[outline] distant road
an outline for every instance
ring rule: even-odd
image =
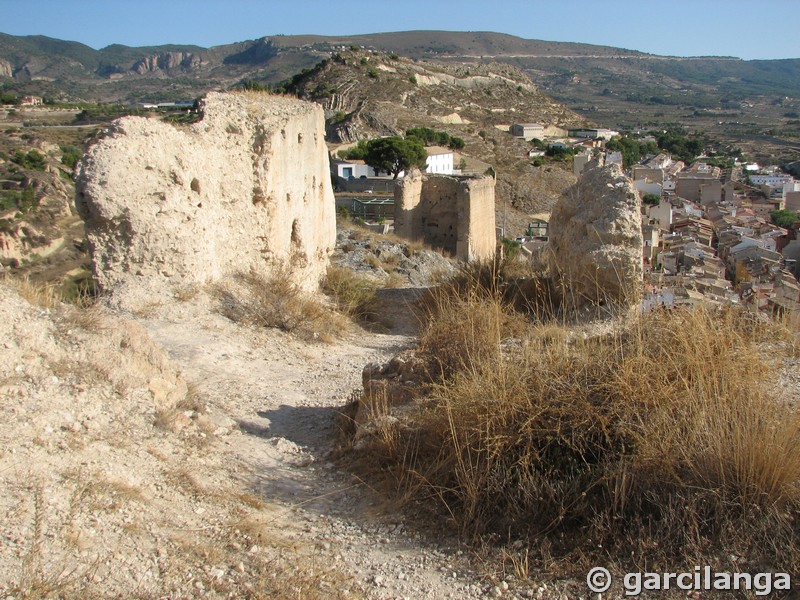
[[[576,59],[588,58],[593,59],[629,59],[648,60],[691,61],[709,60],[742,61],[743,59],[732,57],[678,57],[647,55],[585,55],[581,54],[573,55],[566,55],[562,54],[556,55],[532,54],[491,54],[479,55],[457,54],[448,55],[442,54],[441,57],[464,58],[475,58],[479,59],[488,57],[495,58],[553,58]]]

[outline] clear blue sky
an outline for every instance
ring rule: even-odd
[[[440,29],[456,31],[495,31],[532,39],[579,42],[614,46],[658,54],[682,56],[723,55],[752,59],[800,58],[800,0],[667,0],[663,2],[615,0],[341,0],[147,0],[129,1],[107,0],[0,0],[0,32],[16,35],[38,34],[81,42],[98,49],[113,43],[137,46],[173,43],[212,46],[277,34],[317,34],[340,35],[421,29]]]

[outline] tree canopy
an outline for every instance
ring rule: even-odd
[[[611,139],[605,146],[608,150],[621,152],[623,157],[623,168],[629,168],[640,161],[645,154],[656,154],[659,148],[656,143],[651,141],[646,143],[629,136],[618,136]]]
[[[446,132],[438,131],[425,127],[419,127],[415,128],[410,128],[406,130],[406,138],[418,138],[425,145],[435,144],[448,147],[455,150],[459,150],[463,149],[465,145],[465,141],[461,137],[452,136]]]
[[[644,204],[652,206],[657,206],[661,201],[661,195],[649,193],[642,196],[642,200]]]
[[[688,137],[679,128],[670,128],[661,132],[655,132],[659,147],[669,152],[675,159],[683,161],[688,164],[694,162],[697,157],[702,153],[705,145],[704,140],[697,137]]]
[[[794,222],[800,220],[800,215],[797,213],[788,209],[783,209],[770,212],[771,222],[783,228],[788,228],[792,226]]]
[[[396,180],[400,172],[404,172],[413,167],[426,168],[427,152],[421,141],[412,137],[404,139],[398,136],[373,139],[366,143],[366,152],[364,156],[365,163],[374,169],[391,173]]]

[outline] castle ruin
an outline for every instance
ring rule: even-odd
[[[456,258],[467,261],[494,258],[496,247],[495,220],[494,180],[491,176],[473,177],[456,177],[441,175],[426,175],[414,170],[395,186],[395,231],[399,236],[409,239],[418,240],[449,253]]]

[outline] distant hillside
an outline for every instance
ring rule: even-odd
[[[97,51],[83,44],[38,36],[17,37],[0,33],[0,60],[15,83],[59,84],[72,94],[101,95],[106,99],[132,100],[153,94],[160,86],[153,86],[151,79],[170,80],[165,93],[190,95],[246,77],[276,83],[305,67],[310,67],[341,48],[357,45],[420,60],[429,59],[464,62],[505,61],[525,71],[535,83],[556,97],[569,102],[617,95],[673,98],[682,93],[700,94],[704,99],[741,99],[752,93],[800,98],[800,59],[773,61],[747,61],[724,57],[680,58],[655,56],[632,50],[584,44],[528,40],[505,34],[482,32],[411,31],[350,36],[275,36],[210,48],[186,45],[168,45],[134,48],[116,44]]]
[[[485,166],[492,165],[497,173],[497,196],[501,200],[500,209],[509,206],[528,214],[548,210],[564,188],[574,181],[570,166],[533,169],[528,154],[529,144],[504,131],[513,122],[539,122],[553,128],[565,129],[586,124],[586,120],[540,91],[522,71],[502,62],[479,64],[411,60],[394,53],[383,53],[355,48],[340,51],[310,70],[295,76],[283,86],[286,91],[320,103],[325,109],[328,140],[347,143],[382,135],[402,135],[410,127],[427,127],[464,139],[466,159],[477,158]]]
[[[211,90],[228,88],[246,78],[273,86],[352,46],[422,61],[483,64],[507,63],[528,75],[537,88],[593,122],[618,129],[647,130],[677,123],[693,131],[704,131],[763,160],[781,159],[787,162],[800,159],[800,126],[796,116],[800,111],[800,60],[745,61],[729,57],[663,57],[620,48],[524,39],[505,34],[482,32],[411,31],[351,36],[275,36],[209,48],[185,45],[168,45],[138,48],[115,45],[97,51],[82,44],[39,36],[19,37],[0,34],[0,89],[57,99],[135,102],[192,99]]]

